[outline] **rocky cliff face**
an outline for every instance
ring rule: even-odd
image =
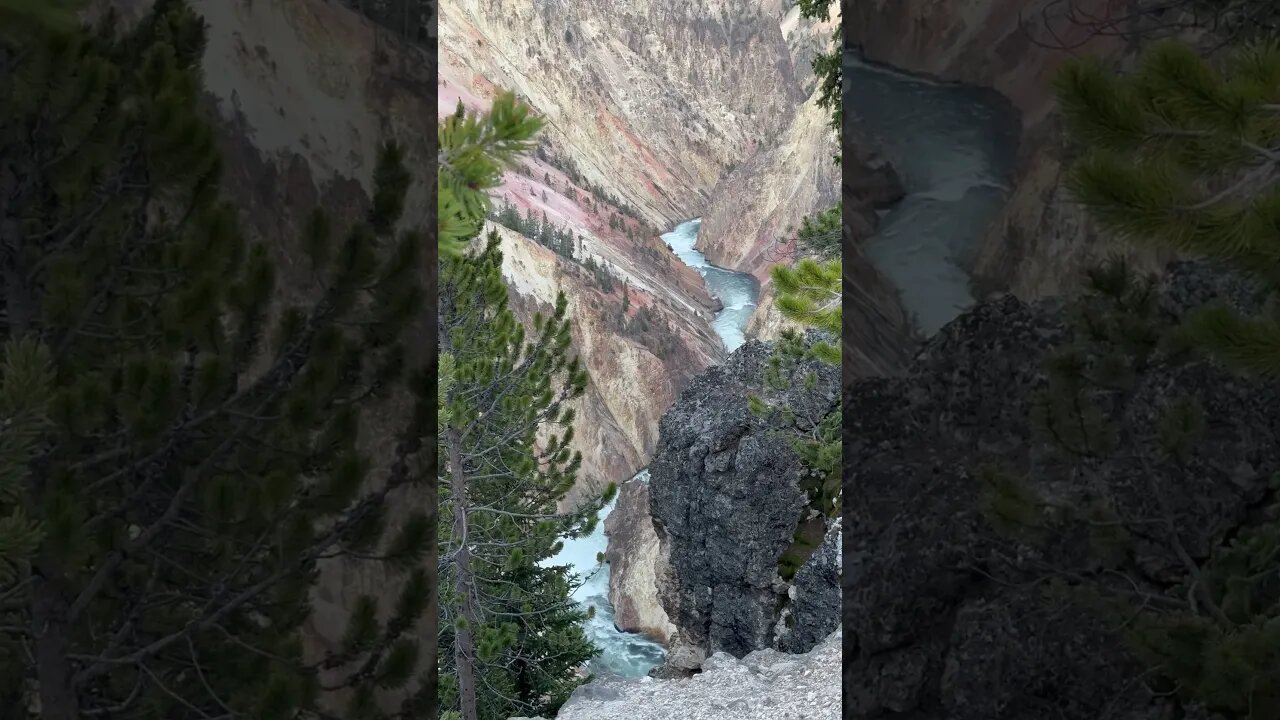
[[[713,263],[753,274],[763,283],[756,310],[745,331],[748,338],[775,340],[788,324],[777,310],[769,273],[772,266],[789,258],[787,235],[806,216],[828,208],[836,202],[840,167],[831,160],[837,152],[835,134],[829,129],[829,112],[817,106],[816,80],[811,67],[812,58],[833,46],[833,33],[840,20],[839,4],[832,2],[826,23],[800,18],[798,7],[765,5],[780,16],[779,26],[786,41],[800,86],[807,97],[784,133],[722,179],[711,192],[713,200],[705,212],[698,246]]]
[[[1006,96],[1021,113],[1023,133],[1012,195],[984,239],[973,270],[981,288],[1007,289],[1026,300],[1069,292],[1078,278],[1078,271],[1115,246],[1097,242],[1096,228],[1063,187],[1063,144],[1051,82],[1058,67],[1067,58],[1088,53],[1119,59],[1132,52],[1116,33],[1092,34],[1088,25],[1123,17],[1126,5],[1105,0],[1076,0],[1070,4],[1047,0],[979,0],[962,4],[937,0],[869,0],[852,4],[847,32],[849,41],[862,49],[869,60],[937,78],[993,88]],[[1158,267],[1166,258],[1148,255],[1139,258],[1150,268]],[[1074,10],[1075,23],[1066,15]]]
[[[713,200],[703,215],[698,246],[712,263],[743,272],[753,273],[762,281],[768,280],[770,268],[784,258],[778,254],[786,234],[805,216],[835,205],[841,168],[832,161],[837,149],[828,111],[817,106],[817,96],[811,96],[800,108],[789,128],[779,138],[722,179],[712,191]]]
[[[850,121],[852,115],[845,113],[844,118],[842,157],[844,174],[842,188],[843,226],[843,290],[845,301],[842,336],[844,372],[851,377],[896,375],[902,372],[916,343],[910,320],[900,302],[897,289],[874,267],[864,253],[863,242],[875,231],[878,220],[877,211],[888,207],[902,198],[904,190],[894,169],[870,148]],[[847,107],[852,99],[846,94],[844,102]]]
[[[797,79],[803,93],[810,94],[816,89],[817,78],[812,69],[812,62],[820,54],[828,51],[834,46],[834,34],[841,21],[841,10],[840,3],[833,0],[828,4],[828,20],[820,22],[802,18],[799,7],[788,2],[779,4],[776,12],[781,13],[780,27],[789,48]]]
[[[560,151],[572,156],[587,178],[635,206],[651,224],[668,227],[701,211],[711,189],[729,167],[744,161],[788,126],[801,97],[777,18],[768,16],[758,0],[707,0],[695,3],[667,0],[543,3],[530,0],[449,0],[440,6],[441,75],[451,84],[479,92],[496,85],[518,92],[549,119],[548,135]]]
[[[748,393],[755,393],[806,418],[821,418],[836,407],[839,369],[815,363],[809,367],[819,378],[811,389],[798,382],[784,391],[766,390],[763,378],[772,346],[753,340],[737,350],[723,366],[712,367],[689,386],[662,419],[658,449],[650,466],[650,514],[669,572],[658,581],[658,597],[677,631],[671,661],[695,668],[697,660],[722,650],[736,656],[775,645],[781,609],[787,606],[788,584],[780,578],[780,561],[802,534],[813,547],[822,542],[824,521],[812,511],[801,484],[801,466],[776,418],[759,418],[748,409]],[[811,627],[787,640],[787,647],[806,651],[804,637],[817,641],[838,626],[834,605],[826,615],[814,611],[822,602],[798,611]],[[816,586],[831,579],[830,573],[814,570],[812,584],[800,595],[819,592]],[[804,561],[827,562],[820,552]]]
[[[557,714],[558,720],[668,720],[673,717],[688,720],[836,720],[841,717],[838,668],[841,663],[841,636],[837,630],[806,654],[792,655],[769,649],[753,652],[739,660],[726,653],[717,653],[703,662],[700,674],[686,680],[656,680],[652,678],[596,680],[579,688]],[[510,720],[544,720],[540,718],[513,718]]]
[[[660,545],[649,510],[649,493],[647,479],[637,478],[624,483],[619,490],[615,507],[605,520],[605,532],[608,538],[606,557],[610,572],[609,595],[614,611],[614,624],[623,631],[642,633],[664,644],[669,644],[676,630],[657,596],[658,580],[670,574],[669,562]]]
[[[621,313],[621,285],[607,293],[584,267],[505,227],[491,224],[487,228],[503,237],[503,273],[508,282],[511,305],[517,316],[531,325],[534,312],[551,312],[558,292],[565,293],[572,316],[573,347],[590,372],[589,386],[579,402],[573,446],[584,454],[578,487],[564,501],[571,506],[583,493],[598,492],[608,482],[632,475],[642,467],[657,442],[657,424],[662,412],[694,374],[722,353],[719,343],[696,310],[639,284],[640,275],[623,275],[638,282],[628,294],[631,310]],[[655,323],[646,333],[627,329],[642,306],[650,308]]]
[[[1185,563],[1148,519],[1173,516],[1187,556],[1200,562],[1253,518],[1267,496],[1267,477],[1279,469],[1280,393],[1276,386],[1234,377],[1207,361],[1178,362],[1158,357],[1132,384],[1120,423],[1149,430],[1115,458],[1091,463],[1083,481],[1079,462],[1060,462],[1028,428],[1034,393],[1045,385],[1041,355],[1067,336],[1065,313],[1058,303],[1027,304],[1007,296],[972,309],[939,332],[914,360],[906,377],[857,380],[845,389],[844,462],[845,503],[844,552],[845,706],[851,717],[897,716],[928,720],[1147,719],[1161,717],[1211,717],[1151,690],[1113,628],[1070,596],[1046,590],[1053,577],[1143,595],[1145,603],[1182,603],[1189,582]],[[1056,508],[1108,501],[1132,542],[1119,558],[1102,564],[1092,532],[1055,532],[1050,543],[1016,540],[993,529],[978,472],[984,463],[996,463],[1016,475],[1030,477]],[[1249,299],[1248,288],[1197,265],[1179,265],[1165,279],[1160,303],[1171,322],[1210,298]],[[1154,438],[1153,418],[1184,394],[1203,403],[1207,435],[1183,464],[1169,462]],[[1166,495],[1172,509],[1162,509],[1155,493]]]

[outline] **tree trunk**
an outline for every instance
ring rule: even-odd
[[[475,659],[476,651],[474,633],[479,623],[479,613],[475,605],[474,580],[470,564],[466,510],[466,479],[461,462],[461,437],[458,429],[450,427],[446,432],[451,478],[452,502],[453,538],[458,547],[454,560],[455,576],[455,591],[462,603],[461,614],[462,622],[456,627],[454,652],[458,678],[458,687],[462,720],[478,720],[475,669]]]
[[[32,633],[42,720],[79,720],[80,716],[77,697],[72,684],[73,675],[69,660],[68,617],[68,601],[54,580],[62,574],[44,551],[34,569],[31,602]]]

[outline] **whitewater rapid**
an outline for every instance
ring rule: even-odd
[[[703,253],[694,248],[702,219],[696,218],[682,223],[661,237],[684,263],[697,270],[702,276],[709,292],[719,300],[724,307],[716,315],[712,325],[728,352],[733,352],[745,342],[745,332],[747,324],[756,307],[760,289],[759,284],[752,275],[732,271],[710,264]]]
[[[902,303],[925,337],[932,334],[973,304],[969,270],[986,226],[1007,200],[1021,127],[1014,111],[992,91],[928,80],[859,61],[851,51],[844,54],[844,103],[850,118],[899,173],[907,196],[882,216],[877,233],[866,242],[867,258],[899,289]]]
[[[633,677],[645,676],[649,670],[663,662],[666,649],[641,634],[621,632],[614,624],[613,608],[608,599],[609,565],[599,563],[598,558],[608,546],[603,523],[615,505],[612,501],[600,511],[597,529],[589,536],[565,541],[562,550],[548,562],[557,565],[570,565],[583,580],[581,586],[573,593],[573,599],[585,607],[593,609],[594,615],[583,624],[586,635],[602,652],[587,664],[587,670],[593,673]],[[753,276],[728,270],[708,263],[704,255],[694,248],[702,220],[693,218],[661,236],[681,260],[701,274],[710,293],[721,301],[723,309],[716,313],[712,326],[729,353],[745,343],[745,329],[758,300],[759,284]],[[647,483],[649,471],[643,470],[632,479]]]

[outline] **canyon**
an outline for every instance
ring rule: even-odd
[[[749,333],[772,338],[784,324],[770,300],[768,247],[804,216],[834,203],[838,168],[831,160],[837,148],[824,111],[816,106],[808,63],[819,36],[829,38],[835,23],[799,22],[795,8],[738,0],[686,4],[663,0],[641,3],[507,3],[461,0],[440,5],[439,114],[451,113],[459,103],[483,111],[497,88],[512,90],[546,120],[537,153],[508,175],[494,202],[546,221],[580,239],[571,254],[556,256],[527,237],[500,229],[509,258],[504,265],[515,307],[526,319],[562,291],[569,295],[575,346],[592,375],[575,446],[584,453],[582,481],[565,503],[636,474],[653,454],[659,417],[695,375],[725,357],[710,324],[720,304],[709,296],[697,273],[677,262],[659,235],[689,217],[704,216],[697,247],[712,264],[754,275],[767,284]],[[632,333],[639,312],[650,329],[643,338]],[[624,286],[628,300],[622,317],[616,317]],[[600,273],[610,275],[606,292],[596,279]],[[587,259],[599,270],[583,271]]]

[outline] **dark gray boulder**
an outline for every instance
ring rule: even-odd
[[[1059,503],[1081,506],[1104,495],[1123,519],[1161,518],[1160,495],[1168,502],[1182,544],[1197,563],[1245,523],[1267,495],[1267,477],[1280,469],[1280,393],[1275,386],[1241,378],[1206,360],[1175,362],[1160,356],[1139,376],[1124,406],[1122,421],[1130,428],[1148,428],[1177,395],[1191,395],[1203,404],[1208,431],[1190,461],[1176,467],[1158,450],[1153,431],[1145,431],[1112,460],[1096,462],[1086,470],[1060,460],[1030,431],[1029,410],[1034,391],[1045,383],[1040,356],[1068,333],[1063,308],[1057,303],[1026,304],[1006,296],[975,307],[941,330],[918,354],[905,377],[858,380],[845,388],[843,574],[844,686],[846,717],[924,720],[1141,720],[1166,717],[1168,698],[1155,697],[1139,679],[1142,669],[1096,615],[1044,589],[1051,576],[1096,584],[1123,583],[1153,597],[1185,598],[1184,565],[1168,543],[1148,541],[1150,526],[1134,525],[1133,540],[1117,568],[1101,568],[1085,534],[1068,534],[1045,542],[1019,543],[996,531],[983,514],[978,464],[993,461],[1034,480],[1041,492]],[[1172,319],[1208,299],[1222,297],[1243,305],[1251,302],[1248,287],[1201,264],[1174,265],[1163,283],[1161,306]]]
[[[683,645],[709,655],[723,651],[737,657],[771,646],[787,588],[779,577],[779,558],[791,544],[799,522],[811,513],[805,493],[800,486],[802,467],[775,418],[763,419],[753,414],[748,407],[748,394],[757,393],[773,404],[791,409],[800,416],[819,418],[836,408],[839,398],[839,369],[813,360],[809,366],[819,379],[811,389],[798,382],[779,392],[765,390],[764,375],[773,346],[753,340],[735,351],[723,366],[714,367],[695,379],[661,420],[658,445],[650,469],[650,511],[669,571],[659,579],[659,597],[677,631],[673,657]],[[829,617],[812,619],[821,626],[803,636],[812,640],[807,648],[798,638],[791,646],[806,650],[837,627],[840,615],[833,612]]]

